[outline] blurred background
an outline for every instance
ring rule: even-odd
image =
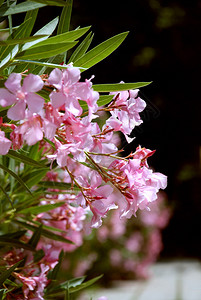
[[[132,133],[136,138],[129,146],[125,146],[125,154],[135,149],[138,145],[157,150],[154,156],[149,159],[149,163],[155,170],[168,175],[168,186],[166,190],[168,204],[174,210],[168,226],[163,231],[162,235],[164,247],[160,259],[179,258],[201,258],[201,189],[200,174],[201,169],[200,124],[201,98],[200,94],[201,46],[200,36],[201,28],[201,2],[197,0],[168,1],[164,0],[106,1],[89,1],[74,0],[72,16],[71,29],[91,25],[94,36],[91,48],[116,34],[126,31],[130,32],[123,44],[111,56],[84,73],[85,78],[89,78],[95,73],[94,83],[113,83],[123,81],[127,82],[154,81],[150,86],[141,89],[141,96],[147,103],[147,109],[141,115],[144,123]],[[50,7],[41,10],[38,24],[39,28],[61,12],[60,8]]]

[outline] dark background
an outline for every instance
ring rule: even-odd
[[[200,122],[200,79],[201,61],[200,57],[201,49],[200,35],[201,31],[201,2],[185,0],[178,1],[152,0],[117,1],[90,1],[74,0],[72,18],[71,29],[91,25],[95,35],[91,47],[93,47],[116,34],[126,31],[131,31],[123,44],[109,57],[84,73],[85,78],[89,78],[94,74],[93,83],[111,83],[123,81],[127,82],[148,81],[154,81],[151,85],[141,89],[141,96],[148,102],[148,108],[142,115],[144,123],[132,133],[137,137],[130,146],[125,147],[126,151],[134,150],[139,144],[148,148],[157,150],[153,158],[150,158],[150,164],[155,170],[168,175],[168,186],[166,190],[168,197],[168,203],[173,207],[174,212],[169,225],[163,232],[164,249],[160,258],[187,257],[194,257],[201,258],[201,183],[200,178],[201,160],[200,133],[201,129]],[[60,8],[50,7],[41,10],[39,17],[40,27],[62,12]]]

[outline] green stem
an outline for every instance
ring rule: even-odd
[[[8,15],[9,30],[10,35],[11,35],[13,31],[12,22],[12,16],[10,15]],[[9,0],[7,0],[7,6],[10,7],[10,5]]]

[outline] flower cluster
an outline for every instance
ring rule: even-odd
[[[159,192],[156,201],[152,202],[150,206],[151,210],[140,210],[137,212],[137,216],[136,220],[123,218],[119,221],[119,216],[116,210],[111,211],[108,217],[104,221],[101,227],[93,230],[93,234],[90,241],[90,245],[85,243],[68,257],[69,263],[68,271],[77,276],[81,276],[87,273],[92,275],[94,271],[104,274],[103,282],[107,284],[111,282],[111,280],[130,279],[145,279],[149,277],[150,273],[150,267],[157,259],[163,247],[161,231],[166,227],[171,216],[171,209],[167,205],[167,195],[163,192]],[[77,265],[71,263],[71,261],[77,262]],[[104,252],[104,260],[101,258]],[[80,257],[80,252],[83,255]]]
[[[91,228],[99,228],[110,210],[114,210],[120,219],[130,218],[133,214],[135,217],[138,210],[150,210],[151,205],[157,198],[158,190],[166,188],[167,180],[165,175],[155,172],[149,167],[147,160],[155,151],[139,147],[132,153],[126,157],[121,156],[115,141],[115,133],[122,132],[129,143],[133,140],[129,136],[134,127],[142,123],[139,113],[145,108],[146,104],[138,95],[138,90],[133,90],[110,93],[110,102],[107,106],[101,106],[101,95],[93,89],[92,79],[80,82],[81,74],[80,69],[70,64],[63,69],[54,69],[49,76],[41,76],[23,73],[12,73],[5,82],[5,88],[0,88],[0,105],[7,110],[6,122],[0,117],[0,155],[10,154],[9,150],[21,151],[25,147],[31,147],[38,143],[42,161],[48,161],[50,169],[39,184],[47,183],[51,185],[44,195],[38,197],[40,206],[44,206],[45,210],[36,215],[31,221],[57,231],[59,239],[55,240],[42,236],[37,246],[45,255],[35,267],[34,257],[21,250],[14,250],[6,254],[4,258],[8,266],[27,256],[26,263],[21,272],[16,272],[15,276],[23,285],[24,299],[43,299],[43,290],[48,283],[47,274],[55,265],[58,261],[61,248],[69,252],[73,251],[82,244],[84,232],[90,232]],[[98,122],[103,111],[110,113],[102,128]],[[63,185],[65,193],[60,193],[55,183]],[[121,226],[116,222],[114,233]],[[53,209],[46,210],[51,204]]]

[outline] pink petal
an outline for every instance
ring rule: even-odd
[[[40,96],[36,94],[32,93],[30,93],[26,96],[26,100],[28,105],[29,110],[33,113],[36,113],[40,111],[43,107],[44,103],[44,99]]]
[[[0,104],[3,108],[4,107],[14,104],[12,103],[15,103],[16,99],[14,95],[10,93],[7,89],[3,88],[0,88]]]
[[[23,82],[22,89],[25,92],[36,92],[42,89],[44,84],[42,78],[41,80],[40,76],[32,74],[29,74],[24,80]]]
[[[8,152],[11,146],[12,142],[8,139],[5,137],[5,133],[2,131],[0,131],[0,155],[6,155]]]
[[[25,113],[26,103],[23,101],[18,101],[17,103],[8,110],[7,115],[9,119],[17,121],[18,120],[23,120],[25,117]]]
[[[62,83],[62,79],[63,75],[62,71],[58,69],[54,69],[50,74],[48,80],[50,84],[55,86],[57,89],[61,89]]]
[[[79,68],[70,66],[68,69],[63,72],[64,84],[68,83],[69,84],[71,85],[74,84],[79,81],[80,77],[80,72]]]
[[[21,89],[21,74],[16,73],[12,73],[6,81],[5,84],[6,88],[12,92],[15,93],[19,90]]]
[[[55,108],[59,108],[60,107],[65,103],[66,97],[62,92],[54,92],[54,91],[49,95],[51,96],[49,96],[53,107]]]
[[[87,100],[90,96],[91,92],[90,94],[90,89],[87,83],[83,82],[80,82],[75,85],[76,89],[75,87],[75,92],[77,96],[80,100]]]
[[[36,144],[37,142],[43,139],[43,133],[40,127],[36,126],[34,126],[32,127],[28,130],[24,136],[24,138],[29,146]]]

